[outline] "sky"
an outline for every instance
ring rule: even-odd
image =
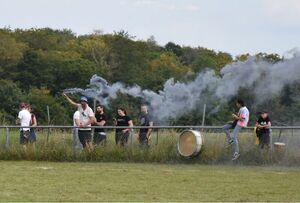
[[[55,29],[70,29],[78,35],[90,34],[99,29],[105,33],[123,30],[134,36],[139,40],[146,40],[153,36],[158,44],[162,46],[171,41],[182,46],[203,47],[219,51],[228,52],[234,56],[247,53],[253,54],[263,52],[284,55],[290,50],[300,48],[300,1],[296,0],[105,0],[0,0],[0,27],[20,28],[24,29],[49,27]]]

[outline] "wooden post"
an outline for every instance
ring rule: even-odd
[[[10,142],[9,137],[9,129],[10,128],[6,127],[6,137],[5,146],[8,150]]]
[[[206,114],[205,116],[206,112],[206,104],[204,104],[203,109],[202,123],[202,125],[203,128],[204,127],[205,122],[205,118]],[[202,127],[202,129],[202,132],[204,130]]]
[[[50,124],[50,112],[48,104],[47,107],[47,111],[48,123],[48,127]],[[50,133],[50,128],[48,128],[47,141],[48,143],[49,139]]]

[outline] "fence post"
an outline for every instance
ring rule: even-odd
[[[6,137],[5,146],[8,150],[10,144],[9,135],[9,129],[10,128],[6,127]]]
[[[157,128],[156,143],[157,146],[158,144],[158,139],[159,133],[159,129]]]
[[[47,107],[47,112],[48,122],[48,126],[50,125],[50,112],[48,104]],[[50,128],[48,127],[47,142],[48,144],[50,133]]]
[[[131,129],[130,132],[131,146],[132,148],[133,142],[133,129]]]
[[[206,115],[205,116],[206,112],[206,104],[204,104],[203,109],[202,122],[202,131],[205,129],[203,128],[205,123],[205,119]]]

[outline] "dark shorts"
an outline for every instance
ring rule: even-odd
[[[139,141],[141,145],[149,146],[148,145],[148,141],[147,132],[139,132]]]
[[[83,131],[85,130],[78,130],[78,135],[81,145],[82,143],[83,148],[85,148],[87,143],[91,142],[91,131],[89,130]]]
[[[33,135],[30,130],[26,131],[20,131],[20,144],[27,144],[29,142],[34,143],[36,141],[36,137],[34,133]]]
[[[97,145],[101,144],[105,144],[106,140],[106,133],[104,132],[94,132],[94,134],[93,143]]]
[[[263,147],[266,146],[268,147],[270,144],[270,133],[268,132],[259,132],[257,135],[259,139],[259,145],[261,148],[265,148]]]
[[[125,146],[123,145],[127,144],[129,135],[129,132],[128,131],[124,133],[121,131],[117,132],[116,132],[115,136],[115,140],[117,145],[120,144],[121,146]]]

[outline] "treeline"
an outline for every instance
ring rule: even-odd
[[[22,100],[31,104],[40,124],[47,124],[47,117],[46,106],[50,107],[51,124],[71,124],[71,117],[73,112],[60,95],[65,88],[79,87],[85,88],[93,74],[100,75],[112,83],[118,81],[128,85],[136,84],[145,89],[156,91],[161,90],[165,81],[172,77],[176,80],[187,81],[192,80],[199,72],[208,67],[214,69],[217,73],[226,65],[238,60],[246,60],[250,54],[243,54],[234,58],[228,53],[216,51],[201,47],[196,48],[180,46],[170,41],[164,46],[158,45],[153,37],[144,41],[136,39],[125,31],[121,31],[110,34],[104,34],[98,31],[92,34],[78,36],[70,30],[54,30],[49,28],[24,30],[20,29],[13,30],[4,28],[0,30],[0,98],[1,102],[0,111],[0,124],[13,124],[18,111],[18,105]],[[299,92],[299,86],[288,86],[285,92],[277,99],[272,102],[278,114],[285,112],[290,113],[288,118],[297,116],[294,111],[299,105],[292,95]],[[119,104],[128,109],[132,117],[137,117],[140,100],[129,96],[120,94],[118,99],[111,102],[110,106],[107,110],[109,115],[113,115],[113,111]],[[222,105],[217,114],[208,115],[206,124],[220,124],[229,119],[228,116],[233,108],[231,103]],[[193,112],[189,112],[179,119],[174,120],[172,124],[198,124],[202,115],[202,107]],[[275,64],[282,59],[279,55],[260,53],[256,55]],[[251,94],[247,95],[236,95],[236,97],[241,96],[251,101]],[[279,122],[288,123],[292,120],[285,119]],[[74,99],[79,99],[75,95]]]

